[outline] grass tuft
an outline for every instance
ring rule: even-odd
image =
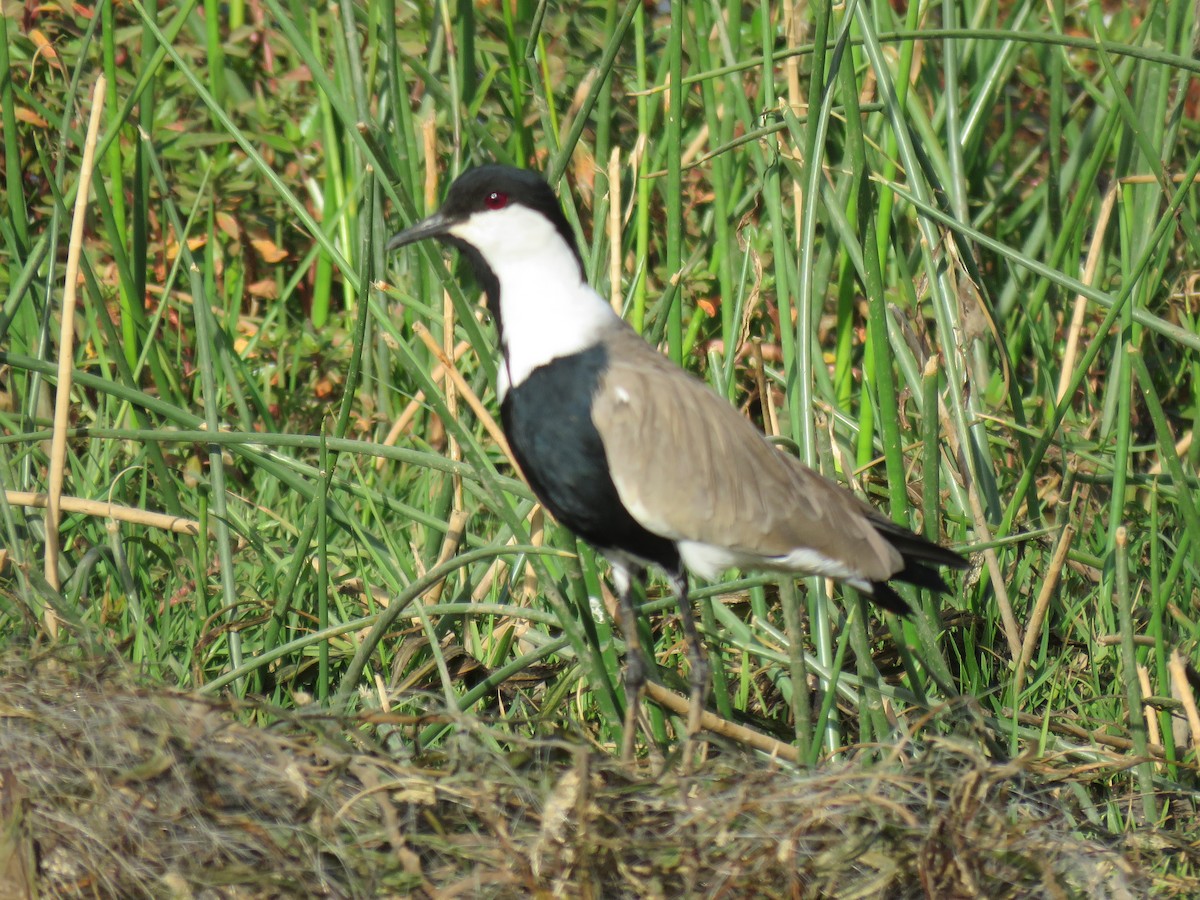
[[[847,827],[888,843],[925,804],[937,834],[1003,835],[1015,855],[1004,861],[983,846],[956,876],[1054,885],[1086,895],[1085,876],[1025,853],[1044,813],[1074,834],[1109,885],[1195,886],[1196,859],[1133,835],[1185,836],[1195,823],[1200,745],[1200,515],[1196,506],[1200,357],[1200,155],[1192,4],[818,4],[804,11],[736,3],[395,4],[186,3],[170,10],[133,0],[129,4],[4,6],[0,77],[4,193],[0,197],[0,646],[6,654],[72,653],[130,664],[151,684],[269,706],[235,707],[239,720],[283,718],[305,697],[359,740],[410,747],[371,717],[423,715],[428,694],[452,711],[417,728],[422,752],[458,752],[467,733],[480,771],[505,772],[502,754],[565,733],[608,751],[620,744],[622,649],[601,559],[541,513],[494,437],[495,338],[464,268],[432,244],[389,259],[387,236],[433,209],[454,175],[487,159],[535,167],[552,178],[578,236],[589,278],[655,346],[704,378],[780,443],[905,525],[972,556],[947,597],[912,592],[913,620],[886,619],[836,585],[752,577],[701,587],[696,602],[716,672],[716,711],[822,769],[804,776],[755,767],[750,793],[779,777],[795,795],[879,764],[884,793],[862,793],[896,816],[871,832],[860,800],[845,803]],[[653,583],[643,605],[664,691],[685,684],[681,636],[664,585]],[[972,818],[955,774],[1033,799],[1012,817]],[[68,236],[94,102],[101,128],[81,239]],[[667,702],[649,705],[647,760],[672,752],[681,722]],[[555,862],[523,863],[521,886],[553,884],[583,849],[550,835]],[[897,842],[871,871],[917,864],[936,883],[950,865]],[[57,558],[45,572],[52,467],[63,481]],[[67,278],[79,295],[72,353],[59,339]],[[1073,810],[1046,813],[1035,782],[1062,781]],[[582,816],[617,776],[591,760],[601,786],[571,796]],[[796,813],[792,849],[823,833],[813,810]],[[702,871],[665,851],[646,872]],[[584,819],[580,840],[611,840],[606,818]],[[720,768],[740,750],[716,746],[712,790],[724,798]],[[900,734],[920,747],[902,768],[888,753]],[[55,404],[61,361],[71,374],[67,405]],[[1094,849],[1122,835],[1124,864]],[[899,771],[935,779],[908,796]],[[644,872],[612,867],[628,889]],[[971,699],[965,718],[934,713]]]

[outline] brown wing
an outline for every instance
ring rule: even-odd
[[[904,568],[901,556],[871,525],[879,514],[853,495],[774,447],[750,422],[706,385],[678,368],[628,328],[613,334],[613,352],[593,408],[593,418],[602,439],[615,486],[624,505],[645,529],[665,537],[722,547],[771,567],[796,550],[810,550],[839,563],[858,577],[873,581],[885,580]]]

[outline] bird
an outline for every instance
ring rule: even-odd
[[[502,428],[518,467],[539,501],[558,521],[608,559],[625,643],[623,759],[633,758],[637,712],[648,671],[637,638],[634,590],[654,567],[664,574],[678,605],[689,664],[688,741],[699,733],[711,675],[689,600],[688,571],[709,581],[731,568],[824,576],[852,586],[888,612],[907,615],[911,608],[888,582],[900,582],[948,594],[939,567],[966,568],[964,557],[892,521],[863,500],[771,443],[757,427],[699,378],[670,361],[629,325],[589,283],[575,237],[551,185],[537,172],[494,163],[468,169],[454,180],[437,211],[391,238],[388,251],[431,238],[456,248],[472,266],[497,330],[500,354],[496,388]]]

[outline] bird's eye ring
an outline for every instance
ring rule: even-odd
[[[508,205],[509,199],[507,194],[499,191],[492,191],[484,199],[484,204],[487,209],[492,210],[498,210],[503,208]]]

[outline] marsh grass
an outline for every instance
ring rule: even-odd
[[[917,616],[882,620],[862,598],[813,578],[790,584],[752,576],[696,591],[702,627],[717,667],[716,711],[780,741],[801,762],[841,759],[847,747],[886,746],[959,696],[1007,754],[1069,760],[1104,773],[1074,787],[1091,829],[1195,828],[1197,643],[1200,630],[1195,377],[1200,369],[1194,12],[1188,3],[1127,6],[962,3],[813,5],[803,16],[734,3],[674,4],[671,16],[639,2],[472,4],[185,4],[169,10],[134,1],[95,12],[7,7],[0,83],[6,185],[0,227],[0,484],[0,630],[10,648],[76,642],[90,654],[117,653],[155,681],[289,707],[302,695],[338,712],[421,711],[425,697],[500,725],[480,732],[491,746],[565,730],[605,750],[620,742],[620,639],[603,614],[605,565],[539,512],[488,428],[496,364],[492,336],[467,273],[433,245],[386,258],[386,237],[432,208],[455,173],[490,158],[540,168],[557,184],[592,281],[661,350],[705,378],[788,449],[911,527],[971,555],[973,570],[951,578],[951,597],[911,595]],[[108,81],[81,260],[64,494],[178,518],[190,535],[63,507],[60,562],[44,572],[45,514],[16,493],[46,491],[67,238],[93,84],[101,71]],[[651,585],[645,636],[668,689],[683,685],[682,640],[664,587]],[[652,703],[648,752],[672,747],[679,720]],[[1194,879],[1195,855],[1164,853],[1155,866]],[[441,718],[418,730],[422,747],[451,739]],[[936,715],[926,737],[955,730],[958,717]]]

